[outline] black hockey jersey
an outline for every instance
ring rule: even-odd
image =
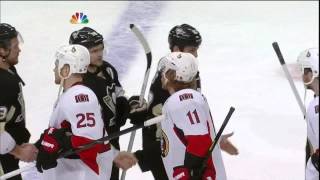
[[[5,130],[9,133],[18,145],[25,143],[29,141],[30,135],[29,131],[25,128],[25,109],[24,100],[22,92],[22,86],[24,83],[20,77],[17,73],[15,68],[11,66],[11,68],[7,70],[0,68],[0,107],[1,113],[0,117],[2,121],[5,120],[6,122],[5,126]],[[2,166],[5,174],[6,173],[10,172],[19,168],[18,164],[19,160],[15,159],[11,154],[5,154],[0,156],[0,162]],[[21,180],[21,176],[19,175],[9,179],[12,180]]]
[[[124,92],[118,78],[117,72],[113,66],[107,62],[104,61],[103,64],[96,73],[92,73],[88,72],[84,77],[84,84],[94,91],[98,99],[102,109],[102,117],[104,121],[106,130],[110,134],[119,131],[120,127],[119,122],[120,121],[116,116],[116,98],[124,95]],[[116,148],[120,148],[119,147],[118,137],[110,141]]]
[[[28,131],[25,126],[25,107],[24,100],[22,92],[22,86],[25,84],[17,73],[14,67],[13,67],[8,70],[3,70],[5,69],[0,68],[0,86],[1,84],[0,93],[0,109],[6,109],[6,114],[2,114],[1,116],[6,119],[5,129],[13,138],[17,144],[21,144],[29,141],[30,135]]]

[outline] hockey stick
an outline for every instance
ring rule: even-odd
[[[149,120],[137,125],[135,125],[131,127],[118,132],[117,132],[105,137],[103,137],[88,144],[81,146],[79,146],[77,150],[73,150],[71,149],[68,151],[60,155],[60,158],[64,157],[81,152],[88,149],[97,144],[102,144],[106,141],[107,141],[111,140],[120,136],[137,130],[160,122],[160,121],[164,119],[164,115],[162,115],[149,119]]]
[[[212,152],[213,151],[221,136],[225,128],[231,117],[231,116],[235,110],[235,108],[234,107],[230,107],[229,111],[218,132],[215,137],[213,142],[209,148],[208,152],[205,157],[199,171],[198,172],[200,173],[193,177],[193,178],[197,179],[201,179],[202,175],[204,172],[206,168],[207,164],[207,162],[211,156]]]
[[[302,113],[305,121],[306,121],[306,110],[304,105],[294,84],[292,77],[291,77],[281,52],[279,46],[277,42],[273,42],[272,45],[278,57],[280,63],[288,81],[294,94],[299,106]],[[310,154],[307,149],[307,146],[306,148],[306,162],[309,157],[308,154]],[[307,139],[307,145],[312,146],[308,138]],[[310,149],[312,149],[311,147]]]
[[[4,173],[3,168],[1,162],[0,163],[0,175],[1,177]]]
[[[22,173],[23,172],[28,170],[34,167],[35,167],[35,163],[29,163],[29,164],[21,168],[10,172],[1,176],[0,175],[0,180],[5,180],[15,176]]]
[[[147,63],[147,67],[145,72],[144,79],[140,94],[139,99],[139,103],[140,107],[142,106],[147,84],[149,75],[150,74],[150,70],[152,59],[152,57],[150,47],[147,42],[145,38],[141,32],[134,24],[130,24],[130,28],[134,34],[135,34],[142,45],[144,49],[146,55]],[[130,152],[132,151],[134,139],[135,137],[136,131],[133,131],[130,136],[130,138],[127,151]],[[126,175],[126,171],[123,171],[121,175],[121,180],[124,180]]]
[[[285,62],[281,52],[279,46],[277,42],[273,42],[272,45],[278,57],[279,61],[286,76],[287,80],[288,80],[295,97],[297,101],[301,111],[304,117],[306,116],[306,111],[302,101],[296,88],[293,81],[292,77],[291,77]]]
[[[150,119],[146,121],[143,123],[136,125],[133,126],[124,130],[117,132],[105,137],[99,139],[92,142],[79,147],[75,150],[71,150],[67,151],[59,156],[59,158],[61,158],[74,154],[81,152],[88,149],[97,144],[102,144],[106,141],[107,141],[111,140],[120,136],[136,130],[142,128],[158,123],[162,120],[164,119],[164,115],[162,115]],[[0,176],[0,180],[4,180],[10,178],[30,169],[36,166],[34,165],[36,164],[32,163],[24,167],[3,175],[4,176]]]

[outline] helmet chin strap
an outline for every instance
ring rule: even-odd
[[[306,113],[306,94],[307,94],[307,87],[306,86],[304,86],[304,101],[303,101],[303,105]],[[303,117],[306,118],[306,117]],[[307,116],[305,115],[305,116]]]
[[[167,78],[165,74],[165,71],[163,71],[161,75],[164,80],[163,85],[164,88],[166,88],[169,80]]]
[[[57,102],[59,98],[62,91],[65,80],[66,79],[62,78],[61,79],[60,83],[57,97]]]
[[[312,84],[313,80],[314,82],[315,76],[313,76],[311,80],[308,82],[304,82],[305,87],[306,86]]]
[[[62,91],[63,87],[65,83],[65,80],[71,76],[71,73],[69,72],[68,76],[64,77],[61,75],[61,70],[58,71],[60,71],[59,74],[60,79],[61,78],[58,92],[57,100],[58,100]]]

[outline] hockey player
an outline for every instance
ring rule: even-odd
[[[134,165],[136,161],[133,155],[129,153],[121,152],[114,159],[115,153],[114,149],[109,143],[101,144],[97,144],[89,149],[68,157],[57,159],[61,152],[76,148],[80,146],[88,143],[107,135],[107,133],[104,128],[104,123],[101,117],[101,109],[96,96],[92,90],[82,84],[83,76],[87,71],[88,66],[90,62],[90,55],[88,50],[84,46],[78,45],[69,45],[59,48],[55,55],[56,61],[54,70],[55,76],[55,83],[60,85],[63,89],[63,93],[58,99],[54,107],[49,123],[49,128],[45,130],[37,144],[39,151],[36,167],[41,172],[45,170],[43,175],[46,180],[52,179],[67,180],[73,179],[82,180],[101,180],[110,179],[112,164],[113,159],[116,164],[122,168],[126,169]]]
[[[311,48],[301,52],[298,58],[298,62],[301,67],[302,75],[302,79],[306,89],[312,90],[315,94],[315,98],[310,102],[308,107],[306,116],[307,124],[307,135],[309,140],[311,144],[311,154],[308,160],[306,168],[306,180],[319,180],[319,48]]]
[[[88,72],[84,76],[84,84],[91,88],[97,96],[100,104],[102,106],[103,112],[102,110],[103,119],[105,123],[105,127],[108,133],[111,134],[119,131],[121,126],[125,124],[126,120],[130,115],[134,115],[134,113],[129,114],[130,109],[129,102],[124,95],[124,91],[118,79],[118,75],[116,69],[109,63],[103,60],[103,54],[105,47],[104,48],[103,36],[93,29],[89,27],[84,27],[79,30],[72,32],[69,39],[69,44],[79,44],[85,46],[89,50],[90,54],[90,64],[88,68]],[[111,180],[119,180],[119,169],[115,166],[113,166]],[[120,149],[119,142],[119,138],[111,140],[111,144],[115,146],[118,150]],[[146,104],[144,107],[146,108]]]
[[[195,179],[195,176],[203,180],[225,180],[226,178],[220,147],[217,145],[212,153],[212,157],[208,160],[206,169],[204,170],[203,174],[199,174],[200,168],[216,134],[212,118],[210,113],[210,109],[206,100],[205,96],[196,90],[196,78],[198,71],[197,59],[191,53],[174,52],[161,59],[163,66],[161,82],[162,82],[162,88],[167,90],[170,94],[163,107],[162,111],[166,119],[161,122],[162,136],[162,156],[164,164],[169,180],[186,180]]]
[[[18,57],[20,52],[19,43],[21,43],[22,39],[18,31],[11,25],[4,23],[0,23],[0,82],[1,86],[0,91],[0,174],[9,172],[18,169],[19,159],[28,162],[35,160],[38,151],[36,147],[27,143],[29,141],[30,135],[29,131],[25,128],[25,111],[24,100],[22,92],[22,87],[24,83],[14,67],[18,62]],[[9,179],[11,180],[22,180],[20,175]]]
[[[160,146],[159,129],[155,124],[151,126],[147,127],[142,130],[143,140],[143,149],[135,152],[135,154],[139,161],[138,162],[140,167],[143,172],[151,170],[153,175],[156,180],[163,180],[168,179],[165,172],[161,158]],[[174,27],[170,30],[168,38],[169,46],[171,52],[187,52],[192,54],[196,57],[199,56],[197,52],[202,40],[200,33],[193,27],[187,24],[182,24]],[[161,60],[158,65],[157,71],[150,86],[148,102],[148,109],[146,114],[141,113],[141,116],[132,116],[131,121],[133,124],[138,123],[142,120],[145,120],[156,116],[161,115],[162,110],[161,110],[164,103],[170,95],[168,91],[161,88],[161,73],[162,65]],[[236,147],[228,140],[228,137],[232,136],[232,132],[231,134],[226,134],[221,137],[220,145],[223,150],[232,155],[237,155],[238,151]],[[196,76],[196,80],[197,90],[200,91],[201,87],[199,71]],[[159,148],[154,149],[157,145]]]

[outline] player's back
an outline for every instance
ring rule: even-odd
[[[50,127],[60,128],[65,126],[65,124],[69,124],[73,135],[90,139],[95,140],[108,135],[104,130],[104,125],[101,116],[101,110],[96,96],[92,90],[82,85],[74,85],[63,93],[58,100],[51,117],[50,122]],[[113,159],[112,154],[112,150],[106,150],[106,151],[99,153],[96,159],[99,167],[99,174],[96,173],[78,158],[62,158],[58,160],[58,164],[56,168],[50,169],[43,174],[46,179],[68,180],[71,179],[79,179],[83,180],[88,179],[93,179],[98,180],[107,179],[110,175]]]
[[[52,117],[51,115],[50,126],[60,128],[62,123],[66,120],[70,123],[73,134],[93,139],[97,139],[103,137],[103,129],[104,125],[101,116],[101,109],[96,96],[91,89],[82,85],[75,85],[65,91],[60,97],[55,108]]]
[[[183,89],[172,94],[166,101],[163,109],[163,113],[166,117],[165,121],[161,122],[162,132],[163,138],[162,147],[162,151],[163,161],[166,167],[167,175],[168,173],[169,178],[172,177],[173,169],[174,167],[183,165],[184,163],[186,147],[186,137],[190,135],[190,136],[194,136],[210,134],[211,140],[213,140],[215,136],[215,132],[213,122],[211,118],[210,111],[209,107],[204,96],[197,91],[190,89]],[[217,180],[224,180],[225,176],[224,167],[221,156],[220,148],[221,147],[217,146],[212,154],[215,167],[217,174]]]

